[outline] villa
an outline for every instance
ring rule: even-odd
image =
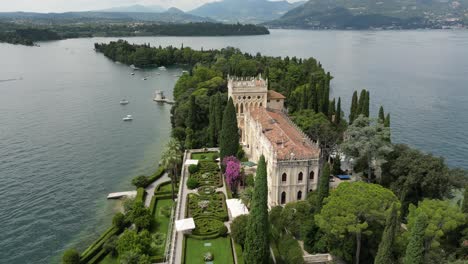
[[[240,142],[247,156],[253,161],[257,161],[261,155],[264,155],[267,162],[268,184],[268,203],[270,207],[281,205],[291,202],[305,199],[308,193],[317,188],[319,169],[320,149],[317,143],[308,138],[289,118],[284,107],[285,96],[273,90],[268,90],[268,80],[263,79],[261,75],[257,77],[242,78],[238,77],[228,77],[228,96],[232,98],[236,109],[238,125],[240,132]]]

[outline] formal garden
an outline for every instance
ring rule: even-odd
[[[234,263],[232,244],[230,236],[227,234],[228,230],[224,223],[229,220],[228,212],[225,200],[227,196],[218,188],[224,188],[222,176],[220,170],[219,164],[215,161],[219,154],[215,152],[206,152],[193,154],[191,158],[200,160],[198,165],[191,165],[189,168],[190,175],[187,182],[188,188],[197,191],[187,196],[186,218],[194,218],[196,228],[189,234],[184,237],[183,263],[198,263],[203,264],[208,262],[213,263]]]

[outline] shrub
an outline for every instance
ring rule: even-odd
[[[199,183],[195,178],[191,177],[187,180],[187,188],[192,189],[194,189],[198,187],[199,185]]]
[[[128,219],[133,223],[140,229],[147,229],[150,227],[152,216],[149,210],[145,207],[143,203],[139,201],[135,202],[134,207],[128,213]]]
[[[189,166],[188,169],[190,174],[193,174],[199,171],[199,166],[194,164],[193,164]]]
[[[218,153],[214,153],[212,156],[212,161],[215,162],[216,162],[219,157],[219,154]]]
[[[224,225],[220,227],[218,232],[219,236],[225,236],[228,232],[228,228]]]
[[[125,215],[123,213],[119,212],[115,214],[112,220],[113,225],[120,230],[121,230],[126,226]]]
[[[245,239],[247,233],[247,229],[248,219],[249,219],[248,215],[240,215],[234,219],[231,225],[231,235],[235,242],[243,246],[244,245]]]
[[[158,232],[156,232],[156,233],[152,235],[152,240],[156,247],[162,247],[164,245],[166,238],[166,234]]]
[[[80,256],[77,250],[73,249],[69,249],[65,251],[62,258],[62,263],[65,264],[79,264],[80,262]]]
[[[147,176],[141,175],[140,176],[136,176],[136,177],[132,179],[132,185],[136,186],[138,188],[142,187],[144,188],[148,186],[149,184],[149,178]]]

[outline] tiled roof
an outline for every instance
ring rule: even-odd
[[[293,158],[298,159],[312,159],[319,158],[320,152],[319,148],[309,140],[305,138],[304,134],[288,120],[284,113],[266,109],[261,107],[250,111],[250,115],[261,125],[263,133],[270,142],[277,154],[277,159],[284,160]]]
[[[270,99],[284,99],[287,98],[283,95],[273,90],[268,90],[267,98]]]

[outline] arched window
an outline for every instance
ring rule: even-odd
[[[309,179],[313,180],[314,178],[314,171],[311,171],[309,175]]]
[[[312,192],[314,190],[310,189],[309,188],[309,192]]]
[[[262,103],[260,103],[260,107],[262,107]]]
[[[298,175],[298,181],[301,182],[303,181],[303,174],[301,171]]]
[[[286,202],[286,192],[282,192],[281,197],[281,204],[285,204]]]
[[[287,175],[288,174],[284,173],[282,175],[282,182],[286,182],[287,180]]]
[[[297,196],[297,200],[301,200],[302,198],[302,191],[298,191]]]
[[[244,109],[243,104],[242,102],[240,105],[240,112],[242,115],[243,112],[243,107]]]
[[[236,104],[236,113],[239,113],[239,106],[240,105]]]

